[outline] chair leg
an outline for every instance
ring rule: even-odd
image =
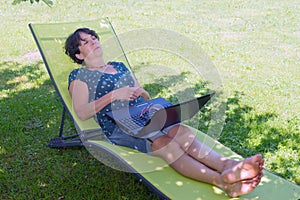
[[[63,107],[62,116],[61,117],[61,121],[59,133],[59,137],[62,137],[63,133],[63,129],[65,118],[66,109],[64,105]]]
[[[49,144],[48,142],[47,147],[52,148],[58,148],[75,147],[80,147],[84,145],[80,139],[79,134],[69,135],[71,136],[63,136],[63,131],[64,123],[65,119],[66,109],[64,106],[63,109],[62,114],[60,127],[59,132],[59,137],[55,138],[51,138]]]

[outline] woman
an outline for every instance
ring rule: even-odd
[[[83,67],[72,71],[69,78],[69,91],[71,95],[75,112],[81,120],[85,120],[94,117],[112,143],[133,148],[145,153],[150,153],[156,156],[163,158],[170,166],[183,175],[193,179],[215,185],[227,192],[229,196],[236,197],[250,192],[260,183],[264,161],[260,154],[247,158],[242,161],[237,161],[223,157],[199,141],[187,126],[180,124],[174,125],[163,130],[150,138],[137,138],[130,136],[122,131],[116,124],[105,115],[106,112],[116,108],[135,104],[150,99],[149,93],[145,91],[123,63],[113,62],[105,63],[101,46],[98,35],[94,31],[87,28],[82,28],[77,30],[68,37],[65,44],[65,52],[73,61],[79,64],[83,64]]]

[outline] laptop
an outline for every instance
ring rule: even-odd
[[[113,119],[120,128],[131,136],[145,138],[150,137],[155,134],[159,131],[167,127],[188,119],[192,118],[211,98],[215,93],[213,92],[194,99],[177,104],[173,104],[169,102],[165,99],[161,97],[153,99],[134,105],[135,106],[124,107],[120,109],[111,111],[106,113],[106,115]]]

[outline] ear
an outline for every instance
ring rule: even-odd
[[[76,58],[80,60],[84,60],[84,56],[80,53],[81,54],[75,54]]]

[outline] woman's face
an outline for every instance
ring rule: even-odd
[[[89,34],[87,34],[83,32],[81,32],[80,35],[81,39],[79,47],[80,52],[81,53],[76,55],[78,59],[85,60],[89,58],[93,58],[95,56],[102,56],[102,49],[99,41],[96,37]]]

